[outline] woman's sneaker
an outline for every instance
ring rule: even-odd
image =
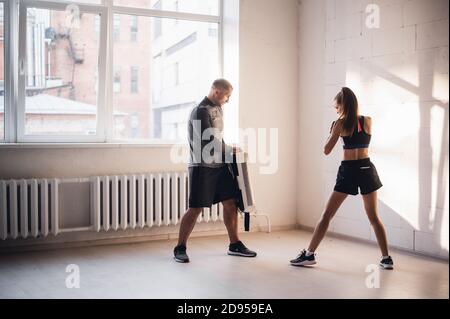
[[[290,261],[291,265],[296,266],[305,266],[312,265],[316,264],[315,255],[314,253],[313,253],[308,256],[307,257],[307,252],[306,250],[302,250],[302,252],[294,259]]]
[[[181,245],[179,245],[174,248],[174,259],[178,262],[183,263],[187,263],[189,262],[189,258],[187,254],[186,253],[186,247]]]
[[[389,256],[382,258],[382,260],[380,262],[380,266],[384,268],[385,269],[393,269],[394,264],[392,259],[391,256]]]
[[[250,250],[240,241],[236,242],[229,245],[228,255],[240,256],[247,257],[254,257],[258,254],[255,252]]]

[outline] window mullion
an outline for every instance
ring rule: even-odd
[[[223,0],[219,0],[219,10],[220,20],[218,23],[218,44],[219,48],[218,53],[218,59],[220,76],[223,77],[224,75],[224,43],[223,38],[224,40],[223,31],[223,8],[224,10],[223,4]]]
[[[5,74],[4,89],[4,114],[5,142],[11,143],[16,142],[16,125],[15,125],[17,98],[17,37],[13,37],[12,35],[17,33],[18,4],[17,0],[3,2],[4,8],[4,51],[5,57],[4,70]]]
[[[113,58],[113,22],[114,14],[112,8],[112,1],[106,1],[107,11],[106,15],[107,21],[107,31],[105,35],[107,36],[107,50],[106,61],[107,61],[105,73],[106,83],[106,103],[105,107],[106,113],[106,117],[105,121],[106,125],[106,142],[111,142],[113,138],[114,113],[113,100]]]
[[[17,82],[17,93],[16,116],[16,138],[17,142],[24,142],[25,128],[25,105],[26,91],[25,93],[26,85],[26,81],[25,74],[27,66],[26,65],[26,57],[27,53],[26,40],[26,31],[27,33],[26,24],[26,6],[22,5],[19,8],[19,13],[18,17],[19,21],[19,28],[18,32],[19,36],[18,51],[18,57]]]
[[[108,87],[106,79],[108,63],[107,64],[107,59],[102,57],[107,57],[108,43],[108,10],[104,7],[101,12],[100,33],[99,53],[98,58],[98,90],[97,113],[97,136],[102,142],[106,142],[107,135],[108,117],[108,110],[107,87]]]

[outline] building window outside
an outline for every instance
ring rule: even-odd
[[[113,20],[113,40],[115,41],[119,41],[120,39],[120,31],[121,26],[120,15],[115,14]]]
[[[115,93],[119,93],[121,90],[121,67],[119,66],[114,66],[113,75],[113,92]]]
[[[138,93],[138,76],[139,68],[136,66],[132,66],[130,70],[130,79],[131,81],[130,86],[131,84],[130,91],[132,93]]]
[[[130,40],[131,42],[135,42],[137,41],[138,31],[138,17],[136,16],[130,16]]]

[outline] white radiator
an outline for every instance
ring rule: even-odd
[[[177,225],[188,207],[188,177],[187,172],[168,172],[170,173],[138,174],[115,176],[97,176],[91,178],[91,213],[93,229],[98,232],[111,230],[143,228],[147,227]],[[221,204],[217,204],[209,208],[205,208],[199,218],[198,222],[206,222],[223,220],[223,208]]]
[[[4,240],[9,239],[15,239],[19,237],[25,238],[32,237],[45,237],[50,233],[56,236],[59,232],[58,217],[58,179],[34,179],[26,180],[0,180],[0,239]]]
[[[100,231],[119,230],[177,225],[188,207],[188,172],[169,172],[165,173],[134,174],[115,176],[97,176],[89,178],[71,179],[42,179],[0,180],[0,240],[6,240],[11,239],[45,237],[50,234],[55,236],[63,232],[86,231]],[[68,203],[60,202],[59,187],[63,188],[64,183],[73,183],[76,182],[90,182],[90,198],[85,198],[90,204],[91,225],[88,227],[61,229],[59,225],[59,207],[63,207]],[[214,222],[219,220],[223,221],[223,207],[220,203],[214,205],[210,208],[205,208],[199,217],[197,222]],[[244,193],[246,205],[242,211],[256,213],[252,209],[251,188]],[[267,218],[270,233],[270,221],[267,215],[257,214]]]

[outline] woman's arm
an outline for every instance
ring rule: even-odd
[[[330,130],[330,134],[324,147],[324,153],[325,155],[329,155],[333,149],[337,142],[340,136],[341,129],[342,125],[342,120],[338,120],[334,122],[333,122],[332,126]]]

